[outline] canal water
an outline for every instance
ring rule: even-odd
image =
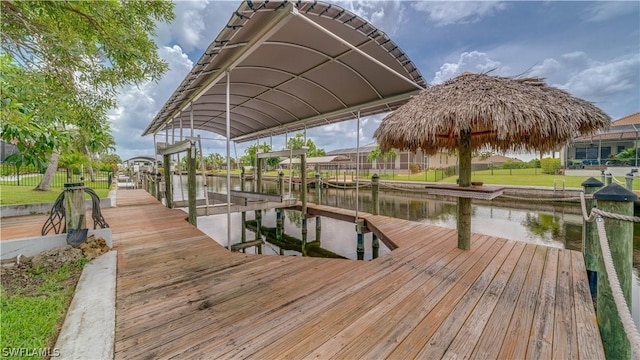
[[[472,205],[471,231],[473,232],[515,240],[580,251],[582,242],[582,218],[579,207],[575,205],[545,204],[517,201],[507,203],[495,201]],[[423,195],[405,191],[386,192],[381,189],[379,196],[380,215],[388,216],[450,228],[456,228],[456,202],[449,200],[427,198]],[[350,259],[356,259],[356,233],[354,224],[328,218],[322,218],[321,247]],[[322,190],[322,204],[342,208],[356,210],[356,191],[352,189],[327,188]],[[198,227],[204,232],[222,245],[227,246],[226,214],[198,218]],[[640,324],[640,262],[635,260],[640,258],[640,225],[636,223],[634,230],[634,256],[633,315],[636,325]],[[296,211],[286,211],[285,234],[301,238],[301,220],[300,213]],[[359,211],[372,212],[371,188],[364,188],[359,190],[358,203]],[[226,193],[226,178],[216,177],[207,177],[207,191]],[[174,199],[186,197],[186,176],[181,182],[177,175],[174,179]],[[232,239],[241,239],[241,215],[236,213],[231,216],[232,225],[231,234]],[[263,226],[275,227],[275,210],[268,210],[263,216]],[[263,192],[277,194],[277,182],[263,181]],[[315,241],[315,219],[311,218],[308,222],[308,242]],[[371,234],[366,234],[365,239],[365,260],[371,259]],[[280,253],[277,246],[267,243],[263,248],[263,253],[276,255]],[[204,198],[204,188],[202,184],[202,177],[198,177],[197,198]],[[315,203],[315,189],[310,189],[307,200],[311,203]],[[380,241],[380,257],[391,251]],[[232,190],[240,190],[240,183],[238,178],[232,180]],[[254,191],[253,181],[245,181],[245,191]],[[247,212],[247,220],[254,220],[254,211]],[[255,239],[254,233],[247,230],[247,240]],[[297,187],[291,190],[291,196],[298,198]],[[284,251],[285,255],[301,255],[294,251]],[[285,183],[285,197],[289,194]]]

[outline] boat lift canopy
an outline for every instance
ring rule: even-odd
[[[227,96],[229,100],[230,140],[242,142],[350,119],[394,110],[426,86],[425,82],[416,66],[388,36],[360,17],[338,6],[321,2],[300,2],[248,1],[242,3],[225,26],[145,130],[142,136],[176,128],[188,128],[204,130],[226,136]]]

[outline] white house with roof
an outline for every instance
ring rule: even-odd
[[[560,156],[567,163],[570,161],[580,161],[589,166],[632,166],[637,167],[640,163],[640,159],[632,159],[630,163],[623,163],[614,159],[616,155],[629,149],[640,147],[640,111],[613,121],[608,131],[604,131],[600,133],[589,136],[584,136],[576,138],[564,148],[565,156]]]

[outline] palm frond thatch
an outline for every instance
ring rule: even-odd
[[[451,150],[458,149],[461,132],[471,131],[471,146],[473,150],[489,147],[497,151],[550,151],[578,136],[589,134],[609,126],[611,119],[601,110],[589,102],[575,97],[565,91],[549,86],[540,78],[528,78],[516,79],[478,74],[465,73],[444,83],[426,89],[403,106],[387,116],[373,135],[382,149],[407,149],[413,151],[420,149],[431,155],[442,149]]]

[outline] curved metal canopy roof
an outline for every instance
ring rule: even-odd
[[[230,118],[230,140],[241,142],[355,118],[360,111],[361,117],[394,110],[427,86],[418,69],[402,50],[385,34],[363,19],[338,6],[320,2],[301,2],[247,1],[242,3],[227,24],[149,125],[143,135],[154,134],[165,129],[190,128],[205,130],[226,136],[227,73],[229,74]]]

